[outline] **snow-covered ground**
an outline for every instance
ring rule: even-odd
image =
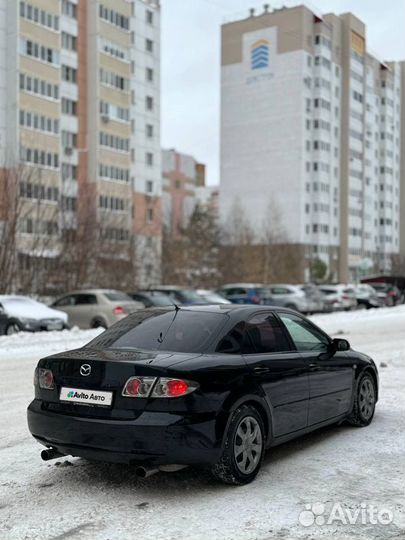
[[[68,458],[47,463],[40,460],[40,447],[29,434],[26,426],[25,409],[32,396],[32,373],[38,359],[50,353],[80,346],[94,337],[98,331],[69,331],[38,334],[24,334],[0,338],[0,540],[27,539],[49,540],[76,539],[124,540],[137,539],[301,539],[382,539],[405,538],[404,494],[405,478],[405,306],[390,309],[315,316],[313,320],[331,334],[348,338],[354,347],[373,356],[380,368],[381,394],[375,418],[371,426],[360,430],[346,425],[328,428],[269,451],[258,479],[248,486],[234,488],[216,484],[202,471],[190,469],[170,474],[161,473],[144,480],[136,478],[133,470],[125,466],[89,463],[80,459]],[[374,505],[375,509],[391,511],[394,518],[390,524],[373,523],[366,517],[364,525],[359,517],[355,525],[348,524],[347,514],[335,513],[341,520],[324,525],[334,503],[339,503],[342,512],[364,510],[364,505]],[[307,506],[322,503],[312,508],[319,512],[325,509],[317,524],[305,527],[312,515]]]

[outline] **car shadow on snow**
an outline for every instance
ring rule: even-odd
[[[195,493],[200,496],[205,492],[209,492],[229,489],[229,487],[218,483],[212,478],[207,469],[195,467],[189,467],[173,473],[160,472],[145,479],[138,478],[135,472],[136,466],[95,462],[90,462],[85,459],[67,457],[47,465],[50,469],[49,482],[62,482],[65,488],[69,485],[74,489],[78,488],[82,489],[88,487],[92,492],[96,488],[105,493],[113,490],[126,495],[134,494],[146,496],[163,495],[169,491],[171,498],[176,497],[193,496],[193,490],[198,484],[198,489]],[[344,435],[355,428],[344,424],[340,426],[329,426],[273,448],[267,451],[263,462],[262,473],[271,475],[271,469],[290,459],[299,459],[301,453],[323,443]],[[148,504],[140,503],[139,509],[146,508]]]

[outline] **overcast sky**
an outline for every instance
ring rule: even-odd
[[[161,44],[162,66],[162,147],[167,148],[175,148],[179,151],[190,154],[207,165],[208,183],[214,184],[219,182],[219,142],[220,54],[220,25],[226,20],[245,17],[250,7],[255,7],[260,12],[265,1],[249,0],[162,0],[162,40]],[[368,48],[379,57],[390,60],[405,59],[405,4],[404,0],[319,0],[315,2],[306,2],[307,7],[325,13],[331,11],[339,14],[350,11],[366,23]],[[288,0],[272,2],[268,0],[271,7],[278,7],[292,4]]]

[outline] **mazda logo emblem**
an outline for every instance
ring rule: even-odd
[[[80,368],[80,374],[83,376],[89,376],[91,373],[91,366],[88,364],[82,364]]]

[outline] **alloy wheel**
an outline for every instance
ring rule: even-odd
[[[240,422],[235,434],[234,443],[234,455],[236,464],[239,470],[244,474],[251,474],[255,469],[260,461],[263,448],[263,440],[261,428],[257,420],[251,416],[245,416]]]
[[[359,405],[360,411],[365,420],[369,420],[373,414],[375,403],[375,393],[374,386],[372,382],[369,378],[365,378],[362,382],[360,387],[359,394]]]

